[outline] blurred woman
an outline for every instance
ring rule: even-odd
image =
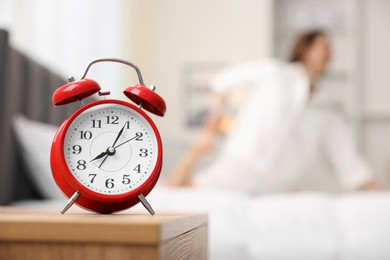
[[[230,67],[224,70],[215,77],[211,85],[216,94],[215,104],[209,120],[205,125],[201,136],[185,154],[177,166],[168,178],[168,185],[176,186],[197,185],[232,189],[252,194],[298,190],[344,191],[365,188],[377,188],[371,169],[359,153],[351,132],[342,118],[331,106],[322,104],[318,97],[317,80],[327,71],[331,55],[329,40],[324,31],[314,30],[298,36],[292,51],[289,63],[273,60],[258,61]],[[210,165],[194,176],[193,173],[199,159],[212,149],[218,134],[218,128],[226,103],[226,96],[234,88],[241,85],[250,86],[250,91],[248,97],[235,118],[231,131],[225,136],[221,151],[217,159]]]

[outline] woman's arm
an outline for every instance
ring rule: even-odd
[[[169,175],[166,184],[169,186],[191,186],[191,179],[193,171],[198,161],[199,161],[203,154],[202,148],[197,145],[193,145],[183,156],[177,165],[174,169]]]
[[[372,170],[360,153],[355,140],[354,140],[352,132],[342,118],[336,114],[332,114],[332,122],[328,125],[328,129],[326,130],[325,145],[325,150],[332,164],[336,174],[346,189],[354,189],[377,190],[382,187],[374,180],[374,176]]]
[[[362,189],[367,190],[375,191],[376,190],[380,190],[384,188],[380,185],[380,184],[373,180],[370,180],[366,182],[362,187]]]
[[[214,148],[214,144],[218,134],[218,127],[225,104],[224,97],[222,94],[215,94],[214,100],[210,115],[208,119],[203,127],[202,133],[200,137],[185,153],[177,165],[174,169],[169,175],[166,184],[169,186],[191,186],[191,178],[195,167],[200,159]]]

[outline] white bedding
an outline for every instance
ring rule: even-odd
[[[196,189],[169,189],[162,187],[158,187],[147,197],[157,212],[179,211],[184,212],[209,212],[209,252],[211,260],[248,259],[277,259],[300,260],[311,259],[319,260],[324,259],[335,260],[380,260],[390,259],[390,192],[362,193],[350,193],[342,195],[333,195],[321,193],[304,192],[252,197],[231,191]],[[60,208],[65,200],[56,201],[19,203],[20,206]],[[140,204],[127,211],[130,213],[136,211],[145,211]],[[74,207],[67,215],[78,209]]]

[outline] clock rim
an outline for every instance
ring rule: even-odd
[[[153,121],[146,113],[136,106],[130,103],[121,100],[109,99],[105,99],[92,102],[78,109],[62,124],[53,140],[51,152],[51,165],[53,176],[57,184],[67,197],[70,197],[76,191],[80,193],[81,197],[88,198],[97,202],[107,202],[111,203],[124,201],[136,197],[141,193],[145,196],[151,191],[157,182],[162,168],[162,144],[161,137],[157,128]],[[94,106],[102,105],[103,104],[115,104],[122,105],[134,110],[144,117],[150,125],[156,138],[157,144],[157,159],[151,174],[140,186],[133,190],[118,194],[102,194],[89,189],[77,180],[70,171],[65,159],[64,148],[64,142],[66,134],[67,133],[72,122],[83,112]],[[69,188],[63,187],[65,183],[57,178],[64,177],[66,181],[75,191],[71,194],[69,194]],[[90,209],[91,207],[87,205],[80,205]]]

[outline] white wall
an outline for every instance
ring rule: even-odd
[[[127,1],[126,11],[137,9],[138,13],[132,16],[125,15],[128,20],[125,27],[126,43],[126,57],[132,57],[135,63],[139,64],[144,75],[145,84],[156,84],[157,92],[161,94],[167,103],[167,112],[166,117],[156,120],[164,139],[185,139],[190,135],[184,125],[183,102],[183,86],[181,80],[181,72],[185,66],[192,63],[223,62],[231,63],[256,59],[265,56],[269,56],[271,52],[271,33],[272,27],[271,20],[272,0],[250,0],[246,1],[236,0],[225,1],[221,0],[210,1],[204,0],[167,0],[163,1],[153,0],[146,0],[142,1]]]
[[[363,48],[364,46],[363,58],[365,73],[364,82],[365,86],[363,94],[364,98],[364,111],[369,114],[385,114],[390,115],[390,101],[389,103],[390,93],[389,67],[390,61],[390,0],[367,0],[363,2],[362,8],[364,11],[363,15],[364,23],[364,35]]]
[[[390,24],[390,0],[366,0],[362,2],[362,7],[363,33],[363,41],[361,55],[361,60],[363,67],[363,87],[361,95],[362,96],[364,116],[363,117],[363,140],[364,148],[380,179],[388,187],[390,187],[390,90],[390,82],[389,78],[390,68],[390,36],[389,32]]]

